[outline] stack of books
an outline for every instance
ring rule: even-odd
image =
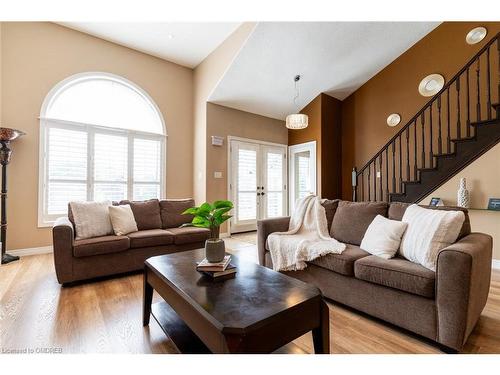
[[[197,264],[196,270],[210,277],[215,278],[232,275],[233,277],[236,272],[236,268],[231,262],[231,255],[226,255],[222,261],[217,263],[210,263],[206,258]]]

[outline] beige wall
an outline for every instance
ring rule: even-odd
[[[255,27],[256,23],[246,23],[241,26],[204,60],[194,69],[194,164],[193,171],[194,175],[193,179],[194,183],[194,197],[197,203],[205,201],[207,197],[207,150],[206,146],[207,142],[207,102],[209,96]]]
[[[193,195],[193,71],[189,69],[55,24],[37,22],[17,23],[3,23],[1,32],[2,82],[1,88],[2,102],[2,125],[22,129],[28,134],[13,144],[13,157],[9,173],[9,205],[8,214],[9,228],[8,249],[44,246],[51,244],[50,228],[37,228],[39,127],[38,117],[42,103],[47,93],[56,83],[73,74],[89,71],[104,71],[122,76],[137,84],[150,94],[159,107],[165,119],[168,134],[167,149],[167,197],[187,197]]]
[[[427,205],[431,197],[440,197],[446,205],[457,205],[457,191],[460,178],[465,177],[467,181],[467,189],[469,190],[471,199],[470,204],[470,208],[486,208],[488,203],[488,198],[500,198],[500,144],[498,144],[482,156],[421,201],[421,202]],[[493,258],[500,260],[500,212],[496,211],[488,211],[471,209],[469,212],[470,216],[472,231],[490,234],[493,238]]]
[[[288,138],[288,132],[286,127],[284,121],[274,119],[218,105],[211,103],[207,103],[207,141],[206,145],[207,149],[207,200],[228,199],[227,182],[228,169],[227,171],[228,142],[227,137],[233,136],[282,144],[287,144]],[[211,135],[221,136],[225,139],[223,147],[211,146]],[[224,177],[220,179],[214,178],[214,171],[221,171]]]

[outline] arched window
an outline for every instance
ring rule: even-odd
[[[137,86],[124,78],[106,73],[85,73],[69,77],[55,86],[46,97],[41,110],[39,220],[41,226],[49,224],[58,217],[67,213],[67,202],[77,200],[139,200],[164,197],[165,140],[166,136],[163,118],[158,108],[149,95]]]

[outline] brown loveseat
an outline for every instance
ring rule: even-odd
[[[179,226],[192,220],[192,216],[180,214],[186,209],[194,206],[194,200],[190,199],[176,200],[154,200],[134,202],[123,201],[119,204],[130,204],[138,227],[139,231],[123,236],[112,235],[80,240],[75,240],[75,232],[70,208],[67,217],[59,218],[53,226],[53,240],[55,268],[58,281],[62,284],[99,277],[139,270],[143,269],[145,259],[158,255],[195,249],[204,246],[204,242],[209,236],[209,229],[191,227],[179,228]]]
[[[331,235],[348,246],[342,254],[330,254],[310,262],[305,270],[285,273],[291,276],[316,285],[326,297],[435,341],[443,346],[457,351],[462,348],[475,325],[485,305],[489,291],[492,255],[492,236],[480,233],[470,233],[470,224],[467,210],[463,209],[466,218],[457,242],[439,252],[436,272],[400,257],[387,260],[370,254],[359,247],[366,230],[377,213],[395,220],[400,220],[409,204],[397,203],[360,202],[356,203],[336,200],[324,202]],[[265,243],[269,233],[288,230],[289,217],[263,220],[258,222],[258,248],[260,264],[272,268],[272,261]],[[461,209],[440,206],[439,209]]]

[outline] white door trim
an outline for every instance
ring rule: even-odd
[[[292,154],[303,151],[310,151],[314,156],[311,160],[311,191],[313,194],[317,194],[317,166],[316,141],[310,141],[304,143],[293,145],[288,147],[288,188],[289,194],[288,205],[290,213],[294,207],[295,199],[295,182],[294,184],[295,171],[293,167]]]

